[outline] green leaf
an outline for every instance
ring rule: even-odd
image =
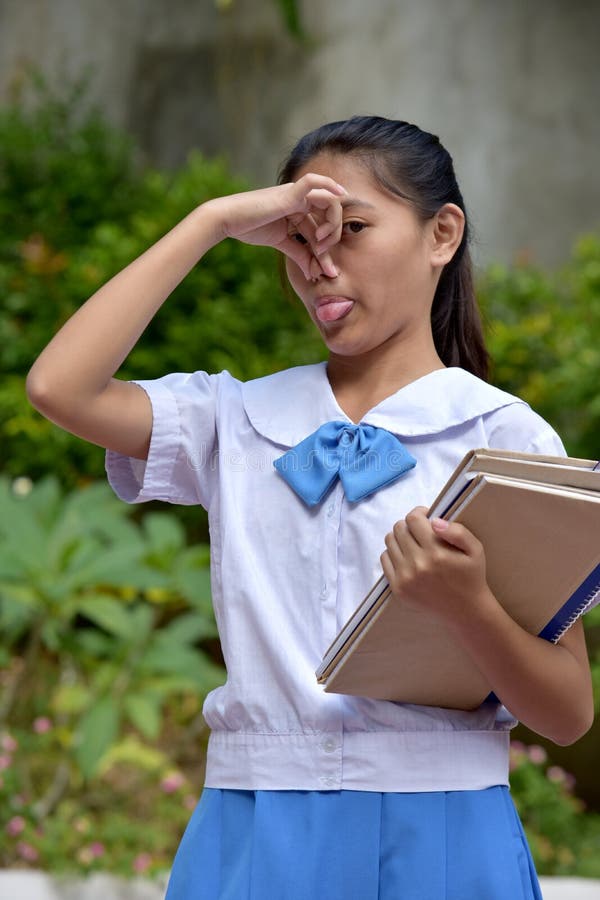
[[[82,684],[77,683],[73,684],[64,684],[59,686],[52,696],[50,703],[52,709],[56,714],[77,715],[83,712],[90,703],[91,695],[90,691]]]
[[[12,644],[14,640],[18,639],[31,625],[38,615],[35,606],[29,602],[22,602],[13,595],[8,594],[0,599],[0,629],[2,633],[2,642]],[[0,595],[3,593],[0,589]],[[26,591],[22,592],[26,595]]]
[[[160,698],[150,693],[131,694],[126,696],[124,702],[125,711],[133,725],[147,738],[152,741],[158,738],[162,726],[161,705]]]
[[[137,632],[136,626],[137,622],[135,615],[120,602],[112,597],[100,594],[85,596],[78,605],[78,611],[84,615],[91,621],[110,633],[125,639],[135,639]]]
[[[162,634],[166,635],[172,643],[193,644],[202,639],[210,637],[215,637],[217,633],[216,623],[213,617],[208,617],[202,614],[194,612],[190,612],[179,616],[173,620],[162,630]]]
[[[100,665],[94,667],[91,679],[91,683],[95,694],[100,695],[114,691],[115,683],[120,673],[121,667],[120,661],[113,652],[110,657]]]
[[[163,752],[155,748],[149,747],[141,742],[137,736],[128,735],[110,748],[104,756],[97,772],[102,775],[109,771],[113,765],[123,763],[151,773],[158,773],[164,770],[169,764],[169,757]]]
[[[153,549],[160,550],[168,549],[175,550],[182,548],[185,544],[185,533],[182,526],[172,513],[149,513],[144,516],[143,523],[143,528]]]
[[[150,574],[146,568],[139,565],[139,556],[136,549],[128,546],[120,546],[106,548],[85,565],[70,573],[65,580],[66,585],[72,590],[103,584],[120,585],[126,584],[146,586]]]
[[[210,572],[207,568],[188,568],[179,566],[174,575],[174,585],[191,606],[208,615],[212,615],[212,598]]]
[[[104,754],[117,739],[119,728],[119,709],[113,697],[107,696],[100,699],[81,719],[77,731],[77,744],[75,756],[78,764],[84,777],[88,779],[94,775]]]
[[[91,629],[79,629],[76,640],[76,646],[82,655],[96,659],[100,659],[110,656],[114,648],[115,641],[114,637],[93,628]]]
[[[176,675],[189,679],[189,685],[206,692],[226,680],[224,670],[210,662],[202,652],[174,642],[165,635],[157,634],[141,660],[140,669],[150,676],[158,674]]]
[[[12,499],[5,497],[0,512],[0,536],[3,540],[5,553],[10,553],[22,568],[27,571],[45,566],[47,534],[36,520],[34,513],[26,498]]]
[[[26,503],[29,510],[42,525],[45,529],[49,529],[53,524],[61,505],[62,500],[60,486],[58,480],[53,476],[48,476],[35,483],[30,494],[21,500]]]

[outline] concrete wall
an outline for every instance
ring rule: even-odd
[[[409,119],[439,134],[452,153],[479,238],[479,257],[509,259],[526,252],[550,265],[566,259],[576,234],[600,227],[600,180],[598,176],[600,69],[596,42],[600,29],[600,5],[594,0],[428,0],[299,0],[309,41],[299,45],[288,36],[272,0],[128,0],[0,0],[0,98],[5,96],[27,62],[34,61],[55,81],[90,68],[93,92],[113,120],[134,132],[150,160],[176,166],[194,145],[209,153],[224,151],[236,167],[260,183],[269,183],[285,150],[298,135],[324,121],[362,111]]]

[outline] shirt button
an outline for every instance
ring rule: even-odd
[[[327,738],[322,744],[323,750],[327,753],[332,753],[337,749],[337,745],[335,740],[331,738]]]
[[[334,514],[335,510],[335,505],[334,503],[330,503],[330,504],[327,508],[327,515],[329,518]]]
[[[325,582],[322,586],[320,594],[320,598],[325,599],[327,596],[327,585]]]
[[[326,786],[329,787],[335,786],[336,782],[335,778],[330,776],[326,776],[320,778],[321,783]]]

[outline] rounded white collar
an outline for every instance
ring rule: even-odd
[[[410,383],[382,401],[364,415],[360,422],[387,429],[401,438],[432,435],[508,405],[524,401],[489,384],[460,368],[454,367],[434,371]],[[325,422],[334,420],[351,421],[338,404],[327,376],[326,362],[289,369],[241,384],[243,404],[249,419],[256,431],[275,443],[289,447],[295,445]]]

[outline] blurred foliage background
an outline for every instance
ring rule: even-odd
[[[250,187],[232,174],[221,160],[192,155],[185,166],[172,174],[139,167],[135,147],[86,104],[85,90],[77,85],[58,98],[33,78],[25,96],[0,111],[0,745],[0,865],[147,873],[167,868],[202,783],[202,750],[206,734],[200,711],[204,694],[224,678],[211,608],[206,521],[199,510],[166,511],[153,503],[133,510],[115,499],[103,481],[103,452],[55,428],[28,405],[23,387],[27,369],[53,333],[90,294],[203,200]],[[562,435],[570,455],[600,457],[600,237],[589,235],[581,238],[568,265],[550,273],[525,263],[511,267],[491,266],[479,276],[479,292],[493,358],[495,383],[526,398]],[[124,364],[121,377],[152,378],[170,371],[227,369],[242,380],[324,357],[319,338],[299,307],[283,292],[273,252],[227,241],[214,248],[175,291]],[[589,763],[521,731],[512,753],[513,789],[541,873],[600,876],[600,805],[595,776],[599,732],[584,739]],[[586,617],[598,702],[600,698],[600,613]]]

